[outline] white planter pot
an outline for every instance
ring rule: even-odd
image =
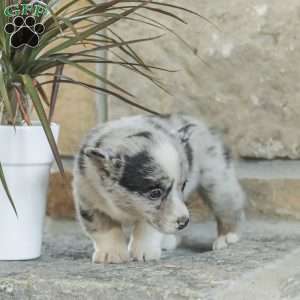
[[[18,213],[18,219],[16,216],[9,202],[1,183],[0,184],[0,260],[24,260],[38,258],[41,254],[41,250],[43,227],[46,209],[46,205],[48,182],[51,165],[53,161],[53,156],[45,134],[41,126],[36,124],[35,126],[22,126],[14,128],[11,126],[0,126],[0,160],[2,164],[6,180]],[[58,139],[59,129],[59,125],[53,124],[51,126],[53,134],[56,140]]]

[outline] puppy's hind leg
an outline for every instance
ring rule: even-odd
[[[225,248],[230,244],[236,243],[239,239],[238,232],[238,226],[244,215],[244,210],[245,196],[236,177],[233,169],[229,169],[221,173],[214,175],[213,177],[211,172],[202,182],[199,190],[205,201],[212,210],[215,216],[217,223],[217,230],[218,236],[213,245],[213,250],[216,250]]]
[[[122,230],[121,224],[120,224],[113,220],[106,214],[90,206],[84,201],[79,201],[76,206],[77,206],[78,217],[83,228],[87,234],[92,239],[94,246],[93,263],[121,263],[129,261],[129,254],[128,252],[126,238]]]

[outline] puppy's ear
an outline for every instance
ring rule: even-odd
[[[113,154],[112,150],[108,149],[103,149],[92,147],[88,147],[84,149],[84,151],[85,155],[94,160],[105,161],[105,160],[107,161],[112,160],[114,155]]]
[[[110,174],[110,176],[115,176],[119,175],[120,171],[121,171],[124,164],[124,162],[122,158],[111,150],[112,149],[106,149],[91,147],[86,147],[84,151],[85,155],[89,157],[98,166],[100,170],[105,171],[106,175]]]
[[[190,135],[189,133],[182,131],[178,130],[177,133],[182,144],[186,144],[188,142]]]
[[[178,130],[177,133],[179,137],[181,142],[184,144],[186,144],[189,140],[192,133],[193,129],[195,126],[194,124],[188,124]]]

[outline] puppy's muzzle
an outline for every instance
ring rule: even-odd
[[[178,218],[177,223],[177,230],[181,230],[185,228],[189,223],[189,217],[186,216]]]

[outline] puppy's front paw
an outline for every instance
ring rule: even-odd
[[[181,241],[181,238],[179,236],[171,235],[164,235],[162,240],[161,247],[162,249],[167,251],[171,250],[175,250]]]
[[[159,260],[161,256],[161,243],[163,235],[147,223],[143,222],[139,222],[136,226],[133,231],[128,248],[131,256],[135,261],[142,261]]]
[[[227,248],[230,244],[233,244],[238,242],[239,240],[239,238],[237,234],[231,232],[225,235],[220,236],[214,241],[213,246],[212,245],[213,250],[219,250]]]
[[[160,246],[156,245],[156,246],[150,244],[144,243],[141,241],[135,242],[133,241],[130,245],[129,247],[130,255],[135,261],[142,261],[144,262],[152,260],[159,260],[161,256],[161,250]]]
[[[96,250],[94,251],[93,258],[93,263],[99,264],[102,263],[116,264],[128,262],[129,260],[129,254],[126,245],[122,246],[121,245],[113,248],[112,247]]]
[[[123,263],[129,261],[129,254],[126,239],[122,231],[118,228],[111,231],[106,234],[100,235],[97,238],[94,245],[95,249],[93,256],[93,263]]]

